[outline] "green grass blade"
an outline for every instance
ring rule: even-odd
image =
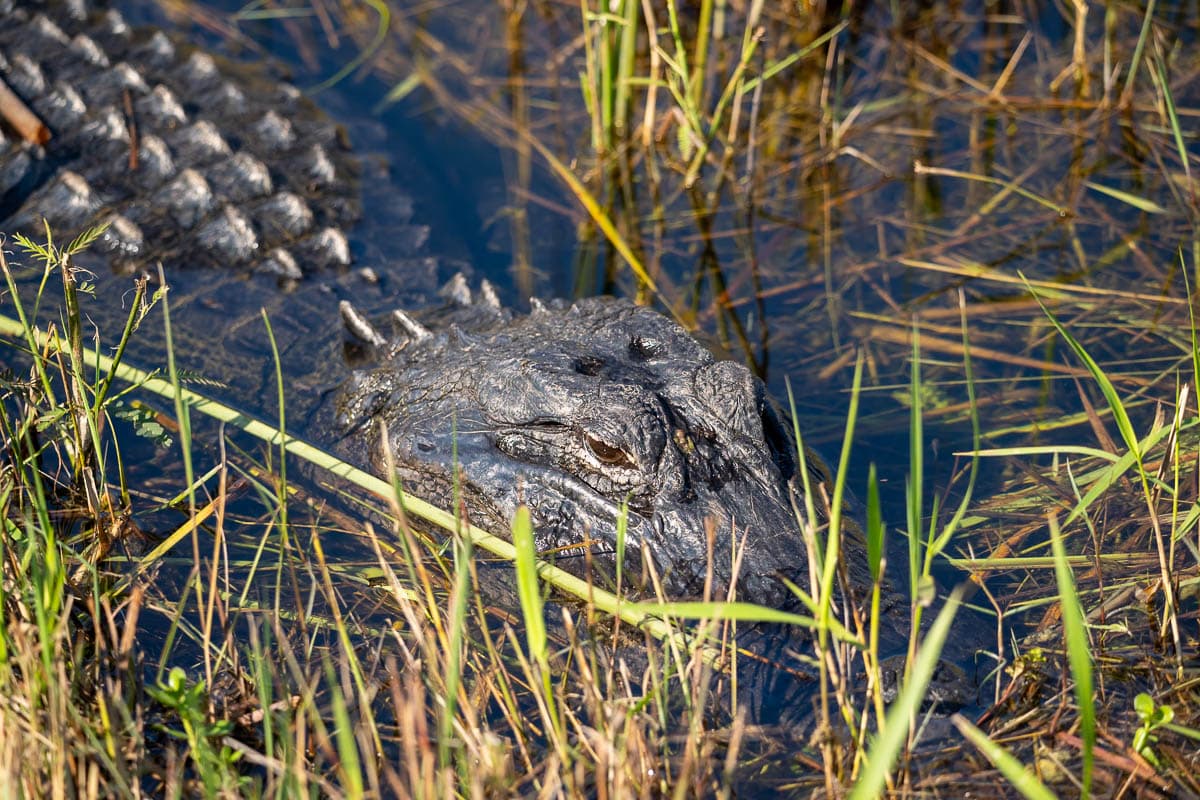
[[[807,463],[807,453],[799,425],[793,391],[789,379],[785,377],[785,384],[788,400],[788,410],[795,444],[798,467],[797,471],[800,475],[804,506],[802,513],[808,521],[815,521],[817,517],[812,484],[812,475]],[[804,520],[797,520],[803,528]],[[818,558],[821,550],[816,549]]]
[[[341,685],[333,665],[327,658],[322,658],[326,685],[330,690],[329,694],[333,711],[334,737],[338,754],[338,773],[345,796],[349,798],[363,798],[364,788],[362,780],[363,772],[360,762],[358,748],[354,733],[354,727],[349,712],[347,701],[341,690]]]
[[[1029,446],[994,448],[979,450],[956,451],[954,456],[1003,457],[1016,457],[1025,458],[1042,455],[1077,455],[1115,463],[1119,461],[1120,457],[1101,449],[1092,447],[1071,445],[1047,445],[1043,446]]]
[[[355,57],[327,79],[308,90],[308,94],[317,94],[338,84],[365,63],[376,53],[386,40],[390,26],[391,12],[387,3],[382,0],[364,0],[364,4],[376,12],[378,19],[376,30],[371,42],[358,53]]]
[[[869,468],[868,480],[865,535],[867,552],[867,561],[873,583],[877,583],[881,577],[883,569],[884,542],[886,529],[882,518],[882,513],[877,476],[876,465],[872,462]]]
[[[616,593],[619,599],[623,586],[624,568],[628,538],[628,496],[622,501],[616,524],[615,572],[616,582]]]
[[[1068,344],[1088,370],[1100,388],[1125,444],[1134,455],[1140,467],[1142,460],[1142,452],[1130,418],[1124,405],[1113,384],[1103,370],[1082,345],[1072,336],[1043,302],[1037,293],[1022,274],[1027,289],[1059,334]]]
[[[906,677],[898,698],[889,709],[880,733],[869,746],[867,765],[849,795],[850,800],[867,800],[881,796],[885,788],[888,775],[908,736],[909,720],[915,718],[937,665],[941,651],[960,603],[963,592],[960,586],[950,596],[929,630],[911,670]]]
[[[865,353],[860,350],[856,363],[838,467],[835,474],[825,555],[821,580],[819,618],[825,625],[830,617],[831,604],[833,599],[842,533],[842,519],[844,512],[845,485],[849,469],[849,459],[857,418],[865,357]]]
[[[1155,10],[1156,0],[1149,0],[1144,11],[1142,25],[1132,58],[1127,69],[1126,80],[1122,95],[1122,102],[1132,101],[1133,86],[1139,70],[1146,42],[1150,38],[1151,26]]]
[[[1165,723],[1160,727],[1195,741],[1200,742],[1200,730],[1188,727],[1175,723]]]
[[[547,665],[547,635],[544,617],[540,583],[537,573],[537,558],[533,527],[528,506],[522,505],[517,510],[512,523],[513,544],[516,551],[516,564],[517,588],[523,619],[525,636],[530,657],[544,669]]]
[[[841,34],[848,26],[850,22],[842,21],[835,26],[800,49],[779,60],[767,64],[760,75],[745,81],[742,88],[745,93],[752,91],[761,83],[769,80],[804,57],[824,46],[827,42]]]
[[[977,453],[980,449],[982,436],[975,385],[964,296],[960,291],[959,298],[962,338],[964,375],[972,426],[972,450]],[[967,486],[955,512],[936,539],[931,542],[926,554],[927,572],[931,564],[931,560],[945,549],[957,531],[967,511],[973,496],[979,473],[980,457],[973,454],[970,468]]]
[[[164,296],[162,306],[169,384],[171,391],[169,396],[174,404],[176,419],[179,429],[179,440],[185,475],[185,480],[189,488],[188,499],[189,511],[193,516],[196,510],[195,479],[192,454],[190,415],[191,404],[187,401],[187,391],[182,385],[174,354],[173,333],[171,325],[169,297]],[[160,286],[168,286],[161,263],[158,274]],[[120,365],[113,365],[111,360],[105,370],[111,370]],[[101,359],[97,358],[94,363],[101,364]]]
[[[452,765],[451,745],[454,739],[454,722],[457,710],[458,694],[463,681],[463,651],[467,636],[467,612],[470,600],[471,569],[470,562],[472,557],[471,540],[468,536],[455,537],[454,550],[454,582],[451,594],[447,651],[444,706],[439,709],[439,731],[438,746],[439,764],[444,770]]]
[[[914,316],[912,331],[912,348],[910,374],[910,432],[910,462],[906,484],[910,597],[915,601],[918,595],[918,581],[921,559],[923,489],[923,432],[922,395],[920,361],[920,332],[917,320]]]
[[[279,449],[277,509],[282,545],[287,546],[289,530],[288,525],[288,504],[287,451],[281,434],[277,442]],[[261,309],[261,314],[268,337],[275,372],[278,411],[278,428],[281,432],[286,430],[285,384],[281,359],[273,329],[265,309]]]
[[[1170,434],[1170,428],[1165,426],[1152,432],[1140,442],[1139,448],[1136,452],[1131,450],[1118,458],[1108,467],[1097,471],[1095,480],[1091,481],[1091,486],[1065,520],[1063,525],[1067,525],[1079,518],[1102,496],[1131,469],[1140,464],[1138,454],[1147,452]]]
[[[1085,617],[1077,595],[1073,574],[1070,568],[1056,517],[1051,514],[1048,518],[1052,549],[1055,561],[1055,571],[1062,613],[1065,640],[1068,658],[1075,683],[1075,694],[1079,708],[1080,730],[1083,747],[1082,797],[1090,796],[1096,733],[1092,667],[1089,640],[1085,625]]]
[[[1090,189],[1118,200],[1146,213],[1159,214],[1166,213],[1166,209],[1151,200],[1117,189],[1090,181],[1085,181],[1084,185]]]
[[[1170,81],[1164,61],[1161,57],[1156,57],[1153,62],[1158,78],[1159,87],[1165,104],[1172,133],[1186,178],[1191,184],[1191,175],[1190,164],[1191,156],[1187,147],[1175,102],[1170,87]]]
[[[380,114],[392,105],[399,103],[422,85],[422,80],[419,74],[413,73],[394,85],[387,93],[372,109],[372,114]]]
[[[1038,780],[1039,779],[1004,748],[994,742],[982,731],[961,715],[956,714],[952,718],[953,723],[963,735],[983,753],[988,759],[1022,795],[1030,800],[1055,800],[1056,795]]]
[[[624,133],[628,132],[628,114],[631,107],[630,98],[631,81],[636,65],[636,53],[640,13],[640,0],[624,0],[624,13],[619,39],[617,78],[615,87],[616,95],[614,106],[614,125],[617,131]]]
[[[1200,392],[1200,341],[1198,337],[1197,321],[1193,303],[1187,303],[1190,341],[1191,346],[1192,376],[1193,388]],[[1185,297],[1192,297],[1192,292],[1189,281],[1185,254],[1181,245],[1179,249],[1180,272],[1185,288]]]
[[[745,621],[759,623],[777,623],[794,625],[811,629],[816,626],[816,621],[810,617],[750,603],[742,602],[690,601],[666,602],[646,601],[633,604],[649,613],[659,616],[667,616],[685,619]]]

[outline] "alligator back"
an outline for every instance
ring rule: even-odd
[[[108,224],[104,235],[72,263],[93,270],[97,297],[84,310],[102,329],[120,330],[126,316],[118,301],[130,286],[123,273],[155,273],[163,263],[170,283],[176,356],[185,368],[211,381],[208,391],[252,414],[274,415],[273,342],[265,334],[262,311],[269,315],[276,343],[291,376],[287,401],[292,420],[305,420],[328,391],[346,376],[336,300],[344,296],[380,311],[395,302],[419,303],[432,297],[440,281],[440,262],[424,254],[427,227],[412,223],[412,200],[381,159],[367,159],[347,146],[350,137],[292,85],[277,78],[278,66],[222,59],[155,28],[130,25],[119,13],[87,0],[0,0],[0,90],[7,88],[48,130],[43,142],[34,131],[20,132],[0,113],[0,245],[11,249],[13,233],[45,239],[44,219],[60,244],[93,226]],[[147,368],[165,362],[165,341],[160,326],[142,326],[127,355]],[[380,136],[378,122],[350,119],[354,138],[371,142]],[[371,270],[343,270],[352,261]],[[368,220],[360,214],[364,203],[372,209]]]
[[[270,272],[292,280],[322,268],[347,265],[351,257],[344,228],[359,216],[354,168],[336,129],[296,88],[240,64],[234,68],[211,55],[174,40],[159,30],[130,27],[116,10],[97,11],[81,0],[42,2],[0,0],[0,79],[45,124],[50,138],[39,145],[36,133],[21,135],[10,125],[0,126],[0,225],[6,231],[43,235],[43,217],[61,239],[104,222],[109,227],[97,245],[116,271],[129,271],[160,261],[170,266],[212,266]]]

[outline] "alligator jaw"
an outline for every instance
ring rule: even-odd
[[[617,520],[626,513],[625,586],[640,584],[644,558],[650,557],[668,598],[702,597],[707,589],[712,599],[726,599],[735,583],[733,598],[782,608],[796,604],[780,577],[806,585],[804,545],[783,486],[753,486],[737,480],[716,491],[702,487],[687,503],[652,497],[647,508],[638,510],[600,493],[580,479],[559,469],[505,458],[494,446],[492,436],[469,424],[431,448],[432,435],[421,438],[427,449],[414,461],[404,436],[389,435],[390,446],[407,454],[398,468],[406,486],[421,495],[447,496],[453,483],[451,462],[429,460],[437,449],[450,453],[450,439],[455,435],[463,499],[474,521],[504,536],[519,505],[530,507],[538,551],[564,569],[580,575],[599,569],[613,574],[617,549]],[[652,581],[645,581],[646,592],[653,597]]]

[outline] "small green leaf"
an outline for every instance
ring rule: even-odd
[[[161,448],[171,447],[172,438],[165,428],[158,422],[156,413],[149,407],[139,404],[131,404],[118,400],[112,402],[109,406],[109,413],[114,417],[128,422],[133,428],[136,435],[142,438],[149,439]]]
[[[1165,213],[1166,209],[1154,202],[1146,198],[1140,197],[1124,191],[1085,180],[1084,185],[1093,190],[1111,197],[1147,213],[1159,214]]]
[[[385,96],[374,108],[372,113],[379,113],[388,107],[400,102],[421,86],[422,80],[419,74],[413,73],[392,87]]]
[[[105,222],[85,230],[73,241],[67,246],[66,255],[74,255],[84,250],[88,247],[97,239],[105,233],[109,227],[109,223]]]

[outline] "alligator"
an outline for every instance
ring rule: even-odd
[[[310,418],[309,435],[355,464],[398,476],[408,491],[447,506],[459,494],[472,521],[503,534],[519,504],[530,507],[541,553],[589,580],[611,574],[619,548],[618,519],[625,520],[625,575],[653,577],[634,586],[678,598],[731,596],[776,607],[798,606],[789,583],[807,587],[809,565],[800,525],[804,486],[826,485],[828,472],[815,453],[797,450],[790,419],[773,404],[763,383],[741,364],[717,358],[673,320],[631,301],[600,296],[571,303],[534,301],[527,315],[505,308],[487,280],[474,291],[460,273],[438,290],[439,262],[420,255],[425,229],[410,223],[411,202],[389,181],[358,180],[365,164],[350,151],[341,130],[296,89],[264,70],[223,60],[158,30],[129,25],[116,10],[96,10],[85,0],[0,0],[0,93],[7,87],[45,128],[16,130],[0,113],[0,231],[41,237],[46,221],[59,239],[96,229],[99,271],[119,275],[165,268],[177,297],[175,335],[203,355],[207,376],[226,360],[226,376],[246,411],[267,413],[274,380],[269,348],[222,309],[230,292],[273,311],[276,335],[302,389],[288,399],[290,418]],[[799,708],[803,684],[768,669],[741,689],[761,695],[762,708]],[[971,684],[951,662],[927,696],[945,706],[970,702]],[[882,618],[890,651],[906,640],[907,600],[890,593]],[[761,651],[793,664],[792,636],[763,629],[741,635],[760,637]],[[844,546],[850,591],[868,585],[861,546]],[[359,280],[348,270],[358,252],[390,254],[370,259],[371,280]],[[371,242],[382,229],[386,244]]]
[[[377,471],[392,464],[415,494],[448,497],[458,475],[472,513],[493,529],[505,530],[520,503],[530,507],[539,547],[577,571],[584,568],[583,549],[610,560],[617,547],[617,520],[624,515],[631,565],[650,555],[670,595],[691,596],[727,589],[738,576],[739,596],[778,606],[789,596],[780,577],[807,584],[803,546],[793,504],[798,481],[796,450],[787,423],[770,402],[763,384],[742,364],[717,359],[676,323],[656,312],[621,299],[597,296],[571,304],[534,302],[531,313],[519,316],[502,306],[489,283],[474,293],[460,274],[443,289],[444,303],[421,311],[396,310],[379,325],[345,301],[341,314],[372,367],[356,370],[340,392],[336,422],[356,453],[366,452]]]

